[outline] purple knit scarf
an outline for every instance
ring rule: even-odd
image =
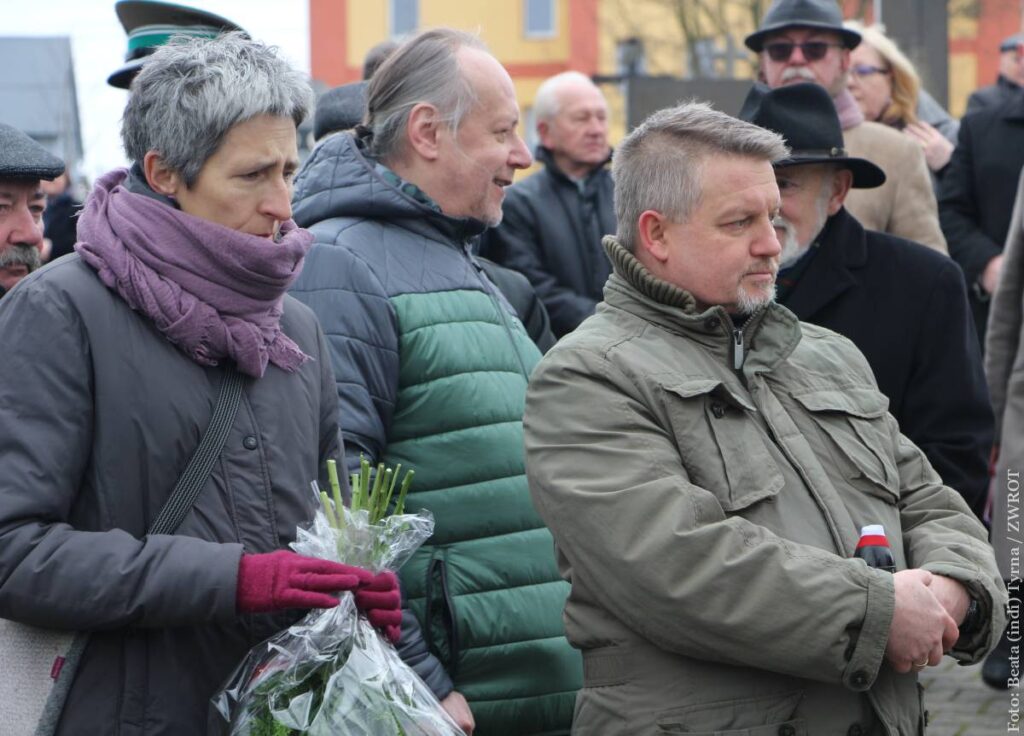
[[[234,360],[240,372],[261,378],[269,362],[291,373],[310,358],[279,328],[284,293],[297,276],[314,237],[291,221],[282,224],[280,242],[239,232],[185,213],[149,197],[129,192],[121,184],[128,172],[116,169],[97,181],[78,220],[78,243],[74,248],[108,288],[115,290],[132,308],[150,318],[164,336],[200,365],[216,365],[226,357]]]

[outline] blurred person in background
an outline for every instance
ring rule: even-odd
[[[44,236],[49,242],[49,250],[46,260],[54,260],[73,251],[76,238],[77,216],[83,204],[73,197],[71,189],[71,178],[67,171],[52,181],[41,182],[42,189],[46,195],[46,209],[43,214]]]
[[[947,253],[947,245],[938,221],[936,199],[925,157],[919,145],[888,126],[867,120],[846,85],[851,62],[851,51],[862,42],[859,32],[843,26],[842,14],[835,0],[775,0],[766,12],[759,29],[745,38],[746,46],[759,54],[760,63],[767,85],[772,88],[803,82],[813,82],[825,87],[832,97],[843,129],[844,145],[849,155],[877,162],[886,173],[886,182],[878,188],[850,191],[845,207],[865,228],[895,235]]]
[[[61,176],[64,171],[64,163],[23,132],[5,124],[0,124],[0,298],[20,281],[41,266],[44,259],[43,219],[47,203],[43,184]]]
[[[399,46],[397,42],[389,39],[375,45],[365,55],[363,65],[363,77],[361,81],[340,85],[322,93],[317,100],[314,118],[314,138],[318,142],[331,133],[351,130],[363,120],[366,110],[366,92],[367,82],[375,72]]]
[[[77,251],[30,275],[0,303],[0,445],[3,449],[3,486],[0,495],[0,617],[41,628],[91,632],[55,731],[59,735],[206,733],[209,700],[251,647],[296,621],[308,608],[337,606],[336,591],[351,590],[371,621],[397,638],[400,598],[394,577],[287,552],[298,526],[311,521],[317,502],[308,489],[312,479],[327,484],[326,460],[342,458],[337,397],[323,333],[310,310],[284,293],[300,271],[313,238],[290,219],[291,179],[298,166],[296,129],[313,103],[308,81],[267,47],[232,33],[217,40],[187,39],[160,46],[135,80],[122,120],[122,139],[132,169],[111,171],[96,182],[79,219]],[[242,377],[241,403],[215,466],[175,534],[148,534],[205,430],[221,386],[235,370]]]
[[[993,456],[995,470],[992,503],[992,541],[1000,571],[1016,606],[1021,602],[1020,575],[1011,561],[1014,555],[1014,526],[1017,522],[1012,514],[1013,482],[1024,468],[1024,328],[1024,173],[1018,188],[1004,252],[1004,260],[998,285],[992,299],[986,339],[985,369],[996,419],[995,446]],[[1010,686],[1011,668],[1011,645],[1020,641],[1009,625],[996,648],[985,661],[982,672],[983,680],[994,688],[1006,689]]]
[[[965,115],[989,107],[999,106],[1020,94],[1024,83],[1024,34],[1017,33],[1002,40],[999,47],[999,72],[995,83],[977,90],[969,95]]]
[[[851,51],[851,62],[848,85],[866,120],[885,124],[902,131],[922,148],[935,185],[948,163],[955,145],[959,125],[921,85],[921,80],[913,65],[893,40],[889,38],[879,26],[866,26],[849,21],[844,25],[862,34],[862,42]]]
[[[948,242],[950,255],[962,268],[967,281],[979,339],[984,340],[990,300],[998,284],[1003,260],[1003,249],[1008,233],[1020,174],[1024,165],[1024,94],[1015,94],[1000,104],[987,106],[962,118],[956,147],[941,178],[938,198],[940,220]]]
[[[588,77],[572,70],[547,79],[538,89],[533,107],[540,144],[536,151],[537,160],[544,164],[544,169],[512,186],[507,193],[501,224],[482,235],[481,254],[527,276],[547,309],[556,336],[567,334],[594,311],[612,267],[601,246],[601,237],[615,231],[614,187],[609,166],[612,152],[608,142],[608,106],[602,92]]]

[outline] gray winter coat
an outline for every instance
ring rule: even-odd
[[[278,550],[294,539],[296,526],[310,519],[314,501],[308,487],[328,458],[341,456],[334,380],[320,328],[307,308],[286,296],[280,327],[313,359],[291,374],[271,364],[260,380],[247,379],[241,406],[215,469],[176,535],[145,536],[209,422],[222,371],[197,365],[161,336],[150,320],[133,311],[73,254],[32,274],[0,301],[0,463],[0,616],[34,625],[94,632],[69,696],[58,734],[141,736],[199,734],[206,729],[208,701],[250,648],[290,623],[297,614],[238,616],[235,601],[240,554]]]

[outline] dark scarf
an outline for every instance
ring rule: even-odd
[[[77,252],[96,272],[105,285],[118,293],[132,308],[149,318],[167,339],[200,365],[216,365],[224,359],[232,359],[242,373],[261,378],[269,362],[291,373],[310,358],[279,328],[285,291],[297,277],[314,236],[289,221],[282,224],[279,242],[243,233],[185,213],[152,197],[130,192],[122,184],[128,172],[117,169],[98,179],[79,219]]]

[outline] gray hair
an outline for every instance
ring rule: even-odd
[[[367,91],[366,127],[372,132],[371,154],[385,162],[402,152],[410,113],[417,104],[426,103],[437,109],[443,123],[455,132],[477,101],[477,95],[459,67],[456,54],[463,47],[487,50],[478,36],[448,28],[440,28],[419,33],[396,50],[370,79]]]
[[[703,167],[713,155],[730,155],[770,161],[784,159],[789,152],[782,137],[771,131],[737,119],[714,109],[705,103],[689,102],[653,113],[618,146],[613,159],[614,195],[618,227],[617,234],[619,242],[632,253],[638,241],[638,219],[645,210],[657,211],[674,222],[685,222],[701,200]]]
[[[128,159],[141,164],[148,151],[156,151],[168,167],[181,175],[186,186],[192,186],[206,162],[218,149],[227,133],[236,125],[262,115],[292,118],[297,126],[304,120],[313,104],[314,95],[304,75],[277,56],[277,49],[249,39],[241,33],[233,32],[214,39],[175,37],[152,54],[132,84],[129,99],[123,115],[121,136]]]
[[[538,89],[534,99],[533,110],[536,121],[550,121],[560,113],[561,104],[559,93],[568,83],[583,83],[598,88],[590,78],[578,71],[566,71],[553,76],[545,80]]]

